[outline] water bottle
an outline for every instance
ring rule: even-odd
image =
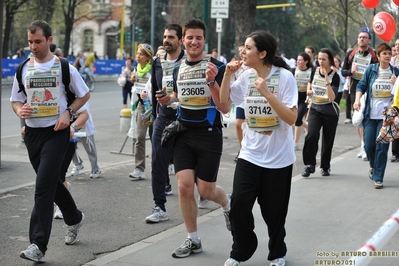
[[[148,93],[147,96],[144,100],[143,98],[144,112],[145,113],[141,114],[143,120],[148,118],[151,114],[152,112],[151,108],[151,104],[150,100],[148,96]],[[145,90],[144,93],[147,93]]]
[[[147,96],[145,99],[143,99],[144,110],[147,111],[151,109],[151,104],[150,100],[148,96],[148,93]],[[145,90],[144,93],[147,93]]]

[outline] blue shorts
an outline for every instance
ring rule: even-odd
[[[236,119],[241,119],[245,120],[245,113],[244,109],[240,107],[236,107]]]

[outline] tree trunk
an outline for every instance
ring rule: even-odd
[[[245,1],[239,0],[230,0],[230,5],[232,5],[234,10],[233,14],[235,29],[235,42],[237,49],[240,44],[244,43],[247,35],[248,35],[255,30],[255,20],[257,0],[249,0]],[[236,56],[238,56],[238,51],[236,51]]]

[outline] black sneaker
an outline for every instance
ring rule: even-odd
[[[170,184],[166,184],[165,189],[165,194],[168,195],[172,195],[173,193],[172,188]]]
[[[399,156],[395,155],[392,155],[392,157],[390,159],[391,162],[399,162]]]
[[[328,169],[326,170],[321,168],[321,175],[324,176],[330,176],[330,169]]]
[[[309,177],[310,175],[311,174],[315,172],[315,167],[311,165],[309,165],[305,167],[304,170],[301,175],[304,177]]]

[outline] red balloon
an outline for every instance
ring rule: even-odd
[[[372,9],[373,8],[377,7],[379,3],[379,0],[362,0],[362,3],[364,7]]]
[[[380,38],[386,42],[390,41],[394,35],[396,30],[396,24],[394,19],[391,14],[390,14],[386,12],[378,12],[374,17],[372,23],[373,29],[376,35]]]
[[[392,2],[398,6],[399,6],[399,0],[392,0]]]

